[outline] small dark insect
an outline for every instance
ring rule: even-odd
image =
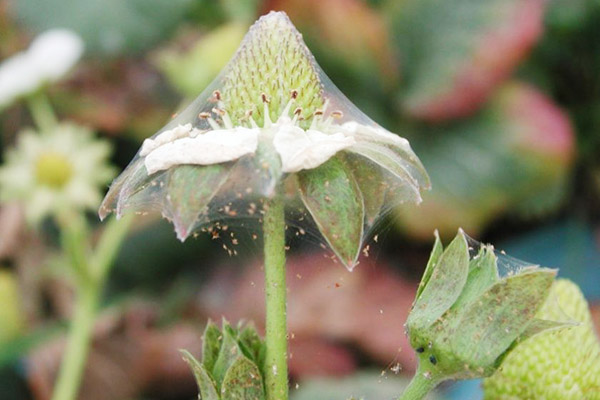
[[[434,357],[433,355],[429,357],[430,362],[434,365],[438,364],[437,363],[437,358],[436,360],[435,355]]]
[[[416,349],[417,354],[418,353],[422,353],[424,352],[424,348],[422,347],[420,347]]]

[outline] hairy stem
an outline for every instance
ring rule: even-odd
[[[400,397],[399,400],[420,400],[426,398],[424,397],[442,381],[430,371],[422,367],[423,363],[419,363],[419,367],[415,373],[409,385]]]
[[[264,234],[265,276],[266,310],[266,354],[264,368],[266,386],[267,400],[288,400],[287,344],[286,297],[285,244],[285,229],[284,202],[279,194],[266,203],[263,226]]]

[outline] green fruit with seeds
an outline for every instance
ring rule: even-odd
[[[555,400],[600,400],[600,343],[595,333],[587,303],[579,288],[573,283],[562,278],[554,283],[551,294],[538,313],[537,318],[558,320],[571,319],[580,324],[569,328],[542,333],[518,345],[506,358],[496,373],[491,377],[485,380],[483,386],[486,400],[532,400],[536,399]]]

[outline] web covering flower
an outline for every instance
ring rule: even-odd
[[[107,142],[94,139],[92,132],[87,128],[71,123],[62,123],[46,132],[39,133],[29,128],[19,133],[16,147],[7,152],[5,164],[0,168],[0,197],[1,201],[23,200],[25,207],[25,213],[28,220],[33,224],[40,222],[44,217],[67,210],[91,210],[96,208],[101,200],[101,188],[115,176],[114,168],[107,163],[111,148]]]
[[[128,209],[140,212],[157,211],[174,223],[178,238],[184,240],[198,228],[219,218],[261,217],[262,200],[283,192],[289,199],[289,211],[307,210],[318,229],[340,260],[350,269],[355,265],[366,232],[387,206],[404,201],[421,202],[420,190],[430,187],[427,173],[406,140],[380,127],[354,106],[331,82],[319,67],[297,31],[284,13],[272,12],[253,24],[236,53],[221,73],[194,102],[151,138],[145,140],[136,157],[111,187],[100,209],[101,219],[114,210],[119,217]]]

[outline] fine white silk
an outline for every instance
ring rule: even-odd
[[[179,125],[172,129],[163,132],[159,134],[154,138],[144,140],[142,147],[140,151],[140,156],[146,156],[154,150],[163,145],[176,140],[183,137],[190,136],[190,132],[192,131],[192,127],[191,123],[183,125]]]
[[[232,129],[214,130],[200,134],[195,137],[184,137],[162,145],[150,152],[143,160],[149,175],[176,165],[190,164],[195,165],[210,165],[230,161],[255,152],[258,144],[259,128],[254,128],[237,127]]]

